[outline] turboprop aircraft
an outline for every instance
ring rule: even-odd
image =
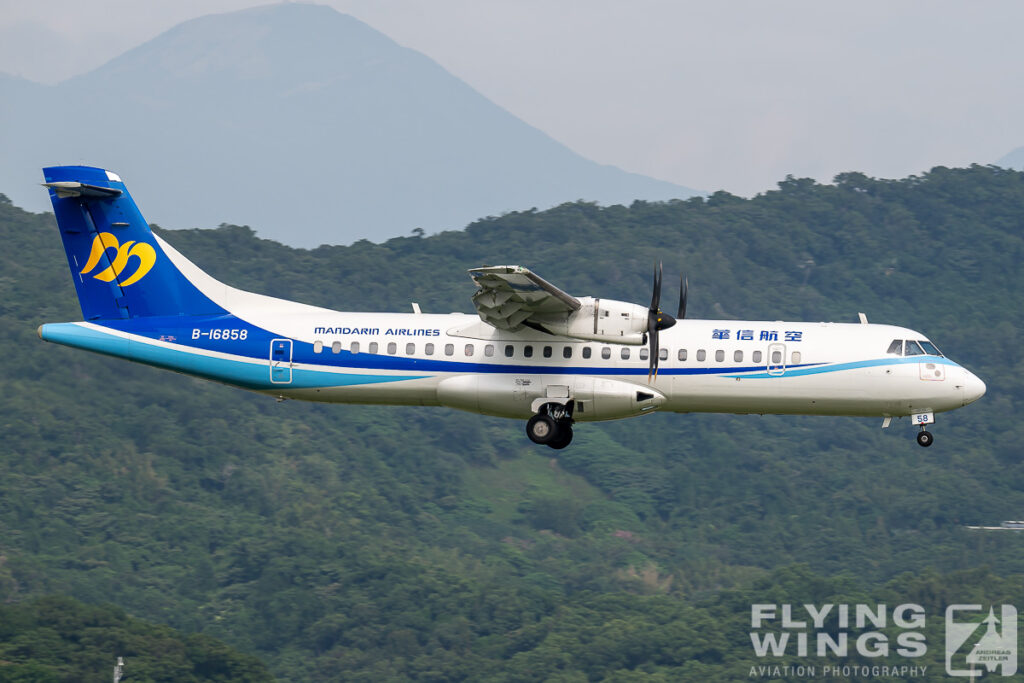
[[[887,427],[892,417],[911,416],[920,446],[931,446],[934,414],[967,405],[984,395],[985,383],[945,356],[921,333],[901,327],[868,323],[862,313],[860,324],[685,319],[687,295],[681,280],[679,312],[673,317],[660,309],[661,271],[656,269],[652,301],[647,307],[609,299],[571,296],[521,265],[478,267],[468,271],[477,288],[472,297],[479,318],[461,314],[400,313],[339,312],[235,289],[212,278],[150,230],[118,174],[94,167],[62,166],[43,170],[85,320],[41,325],[38,335],[44,340],[185,373],[285,399],[361,404],[444,406],[484,414],[525,420],[529,439],[559,450],[571,443],[574,423],[635,417],[656,411],[880,416]]]

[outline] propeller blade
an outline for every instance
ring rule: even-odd
[[[663,269],[661,263],[656,267],[654,271],[652,299],[650,309],[653,312],[658,310],[660,302],[661,286]]]
[[[685,318],[687,304],[688,284],[688,279],[684,279],[682,275],[680,277],[680,291],[678,312],[676,318],[681,319]]]
[[[649,333],[649,366],[648,383],[657,377],[659,361],[659,357],[658,353],[659,349],[659,329],[655,320],[655,324],[650,326]]]

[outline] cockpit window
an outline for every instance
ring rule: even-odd
[[[926,340],[922,340],[919,342],[927,354],[931,355],[942,356],[941,352],[937,348],[934,344]]]
[[[896,355],[902,355],[903,340],[893,340],[890,345],[886,353]]]
[[[906,341],[904,356],[924,355],[924,352],[918,342],[911,340]]]

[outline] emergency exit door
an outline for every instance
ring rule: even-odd
[[[767,371],[769,375],[784,375],[786,368],[786,349],[784,344],[770,344],[768,348],[767,357]]]

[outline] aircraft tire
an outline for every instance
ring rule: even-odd
[[[545,414],[536,414],[529,419],[526,426],[526,431],[529,439],[535,443],[543,445],[548,444],[556,438],[559,432],[559,426],[553,418]]]
[[[547,443],[550,448],[558,450],[565,448],[570,444],[573,438],[573,431],[571,425],[567,423],[558,424],[558,430],[556,436]]]
[[[933,435],[927,431],[923,430],[917,434],[916,439],[919,445],[923,447],[927,447],[931,446],[934,441]]]

